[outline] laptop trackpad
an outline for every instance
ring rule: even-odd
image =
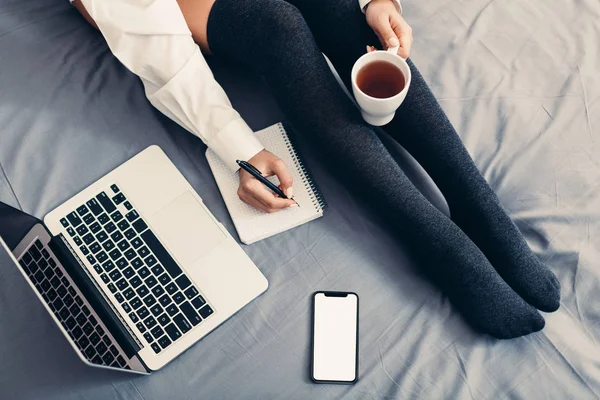
[[[194,261],[208,253],[226,239],[225,235],[212,219],[206,210],[190,192],[186,192],[154,214],[150,220],[154,231],[176,260],[184,266],[190,266]]]

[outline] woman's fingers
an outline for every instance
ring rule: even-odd
[[[238,190],[238,196],[246,203],[256,208],[268,213],[272,213],[286,208],[296,206],[295,202],[291,200],[281,198],[275,195],[260,182],[252,177],[241,180],[239,189]]]

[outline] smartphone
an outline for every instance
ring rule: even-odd
[[[352,384],[358,380],[358,311],[359,299],[357,293],[321,291],[313,294],[313,329],[311,378],[316,383],[331,383]]]

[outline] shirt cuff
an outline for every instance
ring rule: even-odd
[[[215,135],[210,141],[206,143],[209,148],[213,150],[222,161],[233,171],[237,171],[239,167],[236,161],[239,160],[248,161],[265,148],[263,146],[254,133],[241,118],[231,122]]]
[[[362,11],[364,13],[367,6],[371,1],[372,0],[359,0],[359,4]],[[401,1],[399,0],[393,0],[399,13],[402,14],[402,10]]]

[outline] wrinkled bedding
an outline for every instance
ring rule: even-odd
[[[559,278],[563,288],[561,310],[546,316],[547,327],[540,333],[509,341],[499,341],[470,331],[446,297],[421,276],[402,245],[312,159],[310,149],[303,150],[330,205],[324,218],[244,248],[270,282],[270,290],[161,371],[146,378],[88,368],[79,361],[4,252],[0,250],[0,399],[174,400],[185,399],[377,399],[381,398],[474,399],[591,399],[600,397],[600,88],[600,3],[593,0],[556,0],[502,1],[486,0],[428,1],[404,0],[405,17],[414,28],[413,62],[420,68],[483,173],[535,251]],[[140,82],[114,59],[99,34],[85,24],[65,0],[1,0],[0,9],[0,199],[39,217],[152,143],[161,146],[223,224],[238,238],[204,157],[203,143],[155,111],[145,98]],[[360,295],[360,380],[352,386],[314,384],[309,380],[310,348],[310,294],[317,290],[352,290]],[[235,67],[211,61],[215,74],[244,118],[257,130],[284,119],[269,93],[257,78]],[[410,158],[399,150],[398,156],[417,185],[440,207],[444,206],[438,192]]]

